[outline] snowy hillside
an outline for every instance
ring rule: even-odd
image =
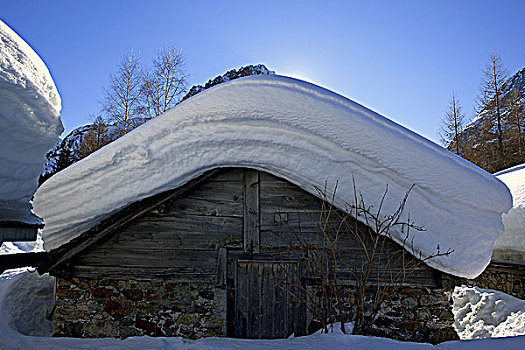
[[[320,87],[295,79],[272,75],[260,75],[230,81],[205,91],[180,104],[163,115],[152,120],[53,177],[41,186],[34,199],[35,211],[45,218],[44,239],[46,251],[57,248],[130,203],[182,185],[211,169],[229,166],[238,166],[259,169],[283,178],[318,196],[318,188],[332,189],[339,180],[335,203],[343,211],[353,200],[353,180],[366,204],[377,208],[388,184],[388,194],[382,207],[384,215],[393,213],[409,188],[415,184],[405,208],[404,221],[410,214],[410,220],[425,228],[426,232],[414,235],[414,254],[428,256],[440,247],[441,251],[454,250],[452,254],[427,261],[429,265],[446,272],[465,277],[476,277],[490,261],[494,240],[504,231],[500,215],[511,208],[511,198],[507,188],[494,177],[433,143],[352,101]],[[404,241],[405,232],[396,226],[392,238],[398,242]]]
[[[0,21],[0,119],[2,123],[0,131],[0,221],[17,221],[35,225],[41,221],[31,213],[30,200],[37,187],[37,181],[43,167],[46,152],[54,146],[63,130],[59,115],[61,107],[61,100],[54,83],[48,70],[41,58],[32,50],[30,46],[4,23]]]
[[[464,148],[462,156],[488,171],[493,172],[501,170],[501,166],[497,164],[498,131],[496,117],[491,121],[490,113],[485,110],[480,113],[469,123],[465,127],[460,134],[460,140]],[[522,163],[524,160],[522,155],[519,150],[519,142],[517,138],[517,124],[515,116],[511,111],[510,107],[514,90],[520,91],[522,104],[525,103],[525,69],[524,67],[508,79],[503,86],[500,97],[502,124],[501,122],[505,160],[503,165],[507,167]],[[520,121],[521,137],[523,138],[523,121]],[[448,146],[448,149],[453,150],[455,146],[454,142]],[[521,118],[523,118],[523,110],[521,110]]]

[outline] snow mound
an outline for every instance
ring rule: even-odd
[[[453,295],[454,304],[452,309],[455,319],[455,327],[461,339],[469,339],[493,337],[504,337],[521,335],[525,335],[525,301],[498,291],[481,289],[476,287],[470,287],[462,286],[455,288]]]
[[[45,153],[54,146],[63,130],[59,115],[61,107],[61,101],[55,85],[47,68],[44,63],[28,44],[4,23],[0,20],[0,107],[0,119],[2,123],[0,130],[0,205],[0,221],[19,221],[32,224],[41,222],[30,211],[31,207],[29,202],[36,189],[38,179],[45,161]]]
[[[510,211],[502,216],[504,227],[504,233],[495,243],[495,249],[506,251],[514,251],[521,252],[521,260],[524,260],[525,250],[525,163],[497,173],[495,175],[498,179],[505,183],[510,190],[513,198],[513,206]]]
[[[222,167],[248,167],[268,172],[287,180],[318,196],[317,188],[333,189],[339,180],[334,204],[344,210],[354,199],[353,179],[366,204],[377,208],[388,184],[388,194],[382,208],[382,214],[392,214],[398,207],[407,190],[415,184],[405,208],[404,216],[427,230],[414,236],[415,255],[429,256],[439,247],[442,252],[453,248],[453,254],[426,261],[430,266],[455,275],[472,278],[482,272],[490,260],[493,242],[503,231],[501,214],[509,210],[512,202],[508,189],[493,176],[441,147],[368,109],[340,95],[306,82],[276,75],[264,75],[237,79],[214,87],[191,98],[54,176],[40,187],[34,198],[35,212],[46,220],[43,234],[45,250],[52,250],[64,244],[132,202],[181,186],[211,169]],[[393,230],[393,239],[401,243],[406,235],[400,230]]]
[[[40,336],[52,336],[54,329],[52,320],[54,304],[54,292],[55,278],[47,274],[40,276],[36,273],[25,272],[21,274],[16,279],[6,295],[4,302],[0,307],[7,308],[0,313],[9,315],[9,325],[18,332],[25,335]]]

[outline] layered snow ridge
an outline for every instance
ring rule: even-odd
[[[522,164],[499,172],[495,174],[498,179],[505,183],[510,190],[513,198],[513,206],[511,210],[502,217],[504,225],[504,234],[495,242],[495,248],[504,256],[506,255],[513,259],[525,264],[525,164]]]
[[[0,137],[0,221],[18,221],[31,224],[40,223],[40,220],[31,213],[30,200],[37,188],[38,178],[42,171],[46,152],[54,146],[63,130],[59,115],[61,107],[61,101],[55,85],[45,64],[29,45],[4,23],[0,20],[0,118],[1,122]]]
[[[338,181],[334,204],[344,211],[354,200],[353,182],[366,204],[377,209],[387,186],[388,191],[380,213],[391,214],[397,209],[407,190],[414,185],[405,207],[403,217],[425,228],[424,232],[411,231],[415,256],[426,257],[438,251],[454,250],[452,254],[428,260],[428,265],[451,274],[472,278],[482,272],[490,260],[493,244],[503,231],[501,215],[511,209],[512,201],[508,188],[493,176],[441,147],[370,110],[336,93],[303,81],[276,75],[266,75],[242,78],[216,86],[191,98],[54,176],[40,187],[34,198],[35,212],[45,219],[44,248],[50,250],[59,247],[131,203],[158,193],[181,186],[211,169],[225,167],[246,167],[265,171],[288,180],[316,196],[320,188],[334,189]],[[392,233],[394,241],[402,242],[406,233],[395,228]]]

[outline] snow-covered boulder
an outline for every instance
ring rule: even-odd
[[[63,130],[59,114],[61,107],[61,100],[51,76],[46,66],[42,60],[25,41],[4,23],[0,21],[0,163],[0,222],[19,222],[27,224],[39,224],[41,220],[31,213],[30,200],[37,188],[38,178],[42,171],[46,152],[54,146]]]
[[[317,187],[332,189],[339,181],[334,203],[343,210],[354,200],[353,180],[366,204],[377,208],[387,185],[389,190],[382,209],[382,214],[393,214],[409,187],[415,185],[406,204],[404,217],[425,228],[425,232],[414,232],[414,254],[427,256],[435,252],[439,244],[440,251],[455,250],[452,254],[427,261],[430,266],[455,275],[472,278],[482,272],[490,260],[493,244],[503,231],[501,215],[512,207],[511,197],[507,187],[493,176],[441,147],[370,110],[340,95],[306,82],[281,76],[263,75],[233,80],[202,92],[91,155],[48,180],[36,193],[34,203],[36,213],[45,219],[44,248],[50,250],[59,247],[130,203],[182,185],[211,169],[222,167],[248,167],[268,172],[292,182],[314,195],[318,195]],[[394,228],[393,239],[401,243],[406,233]]]
[[[495,174],[498,179],[505,183],[510,190],[513,198],[513,207],[508,213],[503,214],[504,232],[502,236],[496,240],[495,245],[494,259],[497,260],[509,261],[522,264],[525,264],[525,163],[502,171]]]

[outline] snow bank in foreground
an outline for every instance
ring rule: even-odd
[[[53,300],[49,293],[53,278],[46,275],[39,277],[35,274],[13,271],[0,275],[0,349],[38,349],[42,350],[83,349],[127,350],[158,349],[197,350],[231,350],[260,349],[285,350],[298,349],[302,350],[325,349],[337,350],[341,349],[366,350],[373,349],[382,350],[413,349],[474,350],[497,349],[516,350],[525,348],[525,337],[517,337],[447,342],[434,346],[427,344],[404,342],[381,338],[344,335],[337,332],[330,334],[315,334],[310,336],[276,340],[257,340],[222,338],[206,338],[195,341],[178,338],[131,337],[123,340],[111,338],[97,339],[53,338],[41,336],[26,336],[20,333],[20,327],[30,328],[29,333],[49,334],[50,321],[44,320],[52,306]]]
[[[513,207],[507,214],[503,214],[502,218],[504,225],[504,234],[495,242],[495,248],[516,250],[525,253],[525,163],[494,174],[498,179],[505,183],[510,190],[513,198]]]
[[[46,152],[54,146],[63,130],[59,115],[61,104],[60,98],[54,83],[48,70],[44,63],[25,41],[21,38],[4,23],[0,21],[0,147],[0,221],[19,221],[29,223],[37,223],[41,222],[31,212],[30,200],[37,187],[37,180],[42,171]]]
[[[453,296],[453,311],[455,318],[455,327],[461,339],[470,339],[492,337],[503,337],[521,335],[525,335],[525,301],[498,291],[481,289],[476,287],[463,287],[456,287]]]
[[[44,244],[46,250],[57,248],[128,204],[166,190],[179,187],[208,170],[219,167],[237,166],[255,168],[289,180],[314,195],[318,195],[317,188],[333,189],[339,180],[335,204],[342,209],[354,200],[353,178],[368,207],[373,204],[376,209],[388,184],[388,195],[383,206],[382,214],[392,214],[398,207],[407,189],[415,183],[404,212],[418,225],[424,226],[426,232],[418,233],[414,240],[415,251],[425,257],[432,254],[439,244],[442,252],[453,248],[454,254],[427,261],[429,265],[452,274],[472,278],[481,273],[490,260],[494,240],[504,231],[500,215],[511,208],[511,199],[508,189],[491,175],[433,143],[366,108],[326,89],[295,79],[278,76],[255,76],[235,80],[207,90],[184,102],[51,178],[36,193],[34,203],[36,213],[45,219]],[[399,230],[392,233],[395,241],[402,242],[405,234]]]

